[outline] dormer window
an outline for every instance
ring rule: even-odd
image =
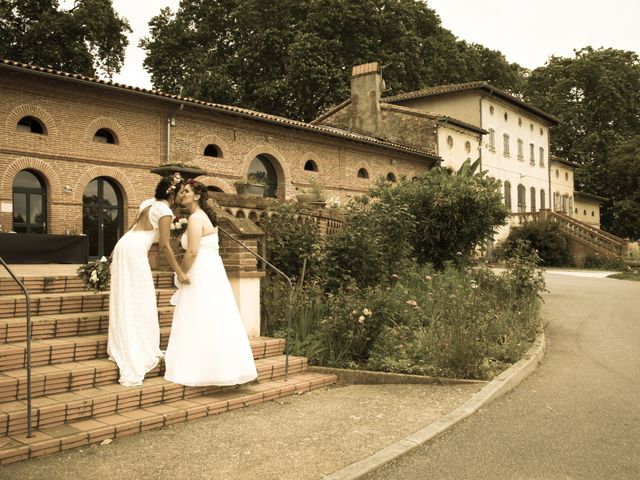
[[[17,131],[21,132],[38,134],[42,135],[46,135],[46,129],[43,123],[38,119],[32,116],[26,116],[21,118],[17,124]]]
[[[110,129],[102,128],[97,131],[94,136],[93,141],[98,143],[109,144],[118,144],[118,140],[116,135]]]

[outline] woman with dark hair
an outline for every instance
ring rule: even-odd
[[[182,385],[193,386],[216,385],[221,386],[245,383],[258,378],[250,343],[218,251],[217,217],[208,203],[207,189],[202,183],[190,180],[185,185],[182,202],[190,211],[187,229],[180,242],[186,251],[180,268],[188,274],[190,282],[186,284],[177,278],[178,289],[170,301],[175,307],[170,338],[165,356],[165,379]]]
[[[117,363],[120,373],[119,382],[125,386],[136,386],[141,384],[146,373],[155,367],[162,356],[160,349],[160,339],[155,287],[150,265],[148,261],[148,252],[153,243],[158,242],[164,251],[169,262],[181,282],[188,283],[188,278],[181,269],[170,245],[170,228],[173,215],[170,204],[180,192],[183,181],[178,173],[173,176],[163,178],[157,185],[154,198],[143,202],[132,228],[119,239],[112,253],[109,308],[108,352],[109,358]]]

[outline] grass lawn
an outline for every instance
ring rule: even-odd
[[[625,280],[640,281],[640,272],[638,271],[635,271],[631,272],[626,272],[613,274],[608,276],[607,278],[612,278]]]

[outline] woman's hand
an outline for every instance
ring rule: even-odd
[[[190,284],[190,280],[189,276],[181,271],[175,273],[177,278],[180,283],[186,285]]]

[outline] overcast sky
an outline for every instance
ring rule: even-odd
[[[428,5],[438,13],[444,26],[460,39],[481,44],[488,48],[501,51],[510,62],[515,62],[527,68],[535,68],[543,65],[551,55],[573,57],[573,50],[588,46],[632,50],[640,54],[640,0],[538,0],[534,1],[514,0],[427,0]],[[113,0],[114,9],[129,21],[132,28],[124,66],[120,74],[114,76],[114,81],[138,87],[151,88],[149,76],[143,68],[144,52],[137,47],[140,38],[148,35],[148,23],[151,17],[157,15],[162,7],[169,7],[175,12],[180,0]]]

